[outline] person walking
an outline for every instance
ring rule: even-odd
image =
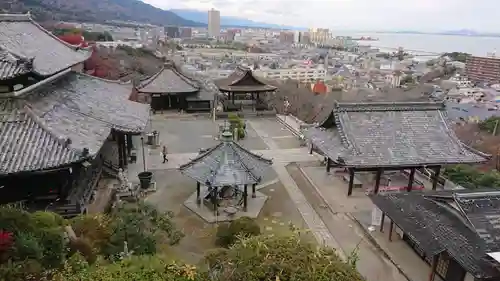
[[[164,145],[162,149],[162,153],[163,163],[164,163],[168,162],[167,153],[167,147],[165,146]]]

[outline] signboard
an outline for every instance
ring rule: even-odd
[[[399,235],[402,240],[404,235],[404,234],[403,230],[396,226],[395,228],[395,232]]]
[[[161,97],[161,94],[153,94],[152,97]]]
[[[379,208],[375,207],[374,208],[372,211],[372,220],[371,225],[374,226],[380,226],[382,222],[382,217],[383,213],[382,212]]]

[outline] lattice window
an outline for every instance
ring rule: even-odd
[[[439,257],[438,262],[436,268],[436,273],[442,277],[444,277],[446,276],[450,260],[446,254],[441,254]]]

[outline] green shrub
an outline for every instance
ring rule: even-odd
[[[19,208],[7,205],[3,205],[5,206],[0,206],[0,229],[2,230],[11,232],[15,234],[18,232],[32,232],[36,230],[35,226],[32,219],[31,214]]]
[[[222,224],[217,228],[216,239],[216,245],[223,247],[228,247],[232,245],[237,241],[239,236],[249,237],[250,236],[255,236],[260,234],[260,228],[256,222],[252,219],[248,217],[242,217],[235,220],[228,224]]]
[[[54,268],[60,266],[64,260],[66,253],[67,253],[62,228],[54,228],[50,229],[45,229],[38,232],[40,246],[41,244],[43,248],[43,258],[41,262],[45,267],[50,268]]]
[[[44,269],[40,263],[37,260],[29,259],[28,260],[18,261],[9,261],[0,265],[0,280],[5,281],[17,281],[38,280],[42,280]]]
[[[42,211],[38,211],[31,214],[31,217],[36,228],[53,228],[64,225],[63,224],[64,220],[61,216],[57,214],[52,212]]]
[[[43,256],[44,249],[37,238],[32,233],[20,232],[15,236],[14,249],[14,255],[16,260],[23,260],[30,259],[41,260]]]

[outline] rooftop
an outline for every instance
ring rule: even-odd
[[[0,165],[2,173],[12,173],[29,170],[40,170],[71,163],[82,158],[83,154],[96,155],[112,129],[132,133],[138,133],[144,130],[149,120],[149,106],[128,100],[132,89],[132,85],[110,81],[72,72],[57,80],[40,82],[29,92],[22,96],[6,98],[0,98]]]
[[[184,174],[194,179],[199,183],[216,187],[228,185],[247,185],[257,184],[261,181],[264,174],[273,162],[251,152],[232,140],[224,139],[218,145],[201,154],[196,158],[192,160],[188,163],[180,167],[180,171]]]
[[[455,191],[443,191],[422,193],[418,192],[378,195],[372,196],[372,201],[398,225],[405,233],[409,234],[428,255],[434,255],[445,251],[465,269],[477,278],[500,277],[500,273],[496,268],[498,264],[492,259],[488,258],[487,254],[499,251],[500,224],[498,218],[500,218],[500,193],[496,190],[459,190]]]
[[[253,75],[252,70],[249,68],[238,66],[232,74],[225,78],[220,79],[215,81],[215,83],[221,91],[234,92],[247,92],[258,91],[263,92],[268,91],[272,91],[276,90],[276,87],[267,84],[259,78]]]
[[[82,62],[90,57],[91,51],[70,45],[60,40],[48,31],[32,20],[29,14],[0,14],[0,48],[9,52],[20,58],[27,60],[33,59],[33,71],[39,75],[44,76],[49,76]]]
[[[152,76],[142,81],[137,88],[138,88],[138,91],[145,93],[170,93],[174,94],[181,93],[193,93],[199,91],[200,89],[199,85],[193,80],[184,75],[180,70],[178,70],[174,63],[169,63],[165,64],[163,68],[159,72]]]
[[[438,102],[383,102],[361,103],[337,103],[333,105],[333,110],[324,119],[319,121],[320,126],[309,129],[305,132],[306,137],[311,140],[314,145],[334,161],[342,165],[354,167],[408,167],[426,165],[433,165],[486,162],[489,156],[474,150],[460,142],[453,131],[447,118],[444,103]]]
[[[0,48],[0,80],[5,80],[14,78],[28,73],[32,71],[32,60],[27,60],[20,58],[13,54],[7,51]]]

